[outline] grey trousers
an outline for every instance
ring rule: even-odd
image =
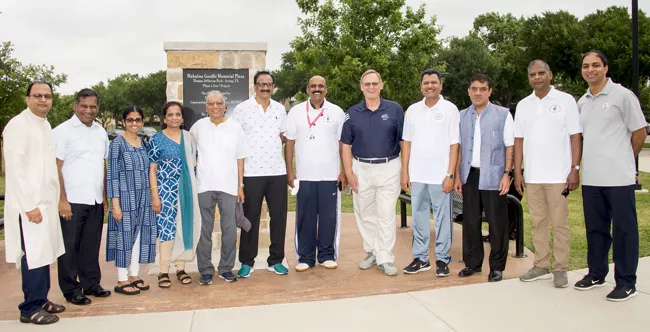
[[[215,212],[215,205],[219,206],[221,233],[221,255],[218,268],[219,275],[226,272],[231,272],[234,266],[236,255],[236,243],[237,237],[235,213],[236,203],[236,196],[218,191],[208,191],[198,194],[198,198],[202,222],[201,233],[197,248],[197,258],[199,271],[201,275],[214,275],[215,270],[211,261],[212,245],[212,234],[214,226]]]

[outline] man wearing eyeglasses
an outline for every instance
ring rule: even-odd
[[[399,156],[401,150],[404,115],[402,107],[397,103],[381,98],[380,93],[384,86],[380,74],[374,70],[367,70],[360,78],[360,87],[364,95],[364,101],[350,108],[346,116],[341,135],[342,150],[341,154],[348,183],[353,191],[353,202],[356,221],[363,239],[366,256],[359,264],[359,269],[366,270],[376,264],[379,270],[389,276],[397,275],[398,271],[394,264],[393,252],[396,235],[395,207],[400,191],[400,176],[401,162]]]
[[[6,170],[5,178],[6,182],[4,207],[5,229],[5,250],[7,263],[15,263],[21,270],[24,301],[19,306],[21,322],[41,325],[56,323],[59,319],[57,315],[66,309],[62,306],[51,302],[47,299],[50,286],[50,266],[57,258],[65,253],[65,249],[58,214],[59,192],[59,180],[57,172],[54,139],[50,125],[46,117],[52,106],[52,89],[49,83],[35,82],[28,85],[26,101],[27,108],[8,122],[3,132],[3,153]]]
[[[211,284],[215,269],[211,261],[212,255],[212,234],[215,216],[215,206],[218,205],[220,213],[221,241],[221,257],[219,261],[218,276],[226,282],[232,282],[238,280],[232,272],[235,263],[237,235],[235,213],[238,201],[245,202],[244,190],[242,186],[244,173],[244,159],[247,155],[247,146],[245,133],[239,123],[230,118],[224,116],[226,109],[225,98],[221,92],[215,90],[208,93],[206,97],[206,109],[209,116],[198,121],[193,125],[190,131],[196,141],[198,154],[197,165],[197,190],[202,223],[201,234],[197,248],[197,259],[199,271],[201,275],[200,284],[205,285]]]
[[[236,106],[231,117],[241,125],[245,132],[250,153],[245,157],[243,185],[246,199],[243,206],[245,216],[251,223],[251,230],[247,232],[241,232],[239,254],[239,259],[242,264],[237,276],[245,278],[250,276],[253,271],[254,261],[258,253],[259,228],[261,211],[263,199],[267,201],[270,218],[270,244],[267,270],[280,275],[287,275],[288,269],[283,265],[287,207],[287,180],[285,163],[282,154],[287,113],[284,107],[279,103],[271,99],[274,87],[274,78],[269,71],[259,71],[254,75],[255,94],[249,99]]]
[[[340,171],[339,140],[345,114],[342,109],[326,100],[327,88],[325,79],[320,76],[314,76],[308,81],[307,90],[310,96],[308,100],[293,107],[287,117],[287,122],[285,156],[289,187],[297,189],[295,249],[298,261],[295,271],[302,272],[314,267],[316,262],[328,269],[337,268],[338,244],[340,225],[340,193],[337,184],[342,188],[346,186],[345,174]],[[294,173],[292,164],[294,151],[296,152],[296,172]]]
[[[108,297],[112,293],[100,286],[101,274],[98,258],[103,228],[103,220],[108,208],[105,194],[106,164],[109,143],[107,134],[103,127],[94,121],[97,115],[99,98],[96,92],[90,89],[82,89],[76,95],[73,106],[75,113],[72,117],[55,128],[53,132],[56,142],[56,153],[60,187],[59,212],[66,253],[58,259],[58,267],[59,285],[66,300],[76,305],[86,305],[92,302],[86,295],[98,297]]]

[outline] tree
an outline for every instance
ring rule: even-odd
[[[13,47],[11,42],[3,42],[0,46],[0,133],[3,131],[5,126],[10,119],[26,108],[25,102],[26,90],[30,82],[35,81],[43,81],[48,82],[52,85],[54,89],[68,80],[65,74],[56,74],[53,66],[28,64],[24,65],[16,59],[12,57]]]
[[[305,88],[308,78],[314,75],[320,75],[326,78],[328,86],[328,99],[344,108],[349,107],[361,101],[362,97],[358,81],[364,71],[371,68],[377,70],[382,76],[385,85],[382,95],[405,106],[420,99],[419,84],[419,73],[432,64],[434,55],[441,47],[436,37],[439,33],[435,17],[426,22],[424,4],[415,10],[405,5],[405,0],[328,0],[322,3],[317,0],[296,0],[304,17],[297,20],[303,34],[291,42],[291,50],[283,55],[283,60],[280,70],[276,71],[277,96],[284,99],[292,97]]]

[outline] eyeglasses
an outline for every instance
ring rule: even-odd
[[[377,86],[381,83],[379,82],[366,82],[362,83],[363,86],[367,88],[371,86],[374,87],[379,87]]]
[[[271,87],[275,84],[272,82],[257,82],[259,83],[255,83],[255,85],[262,88],[265,87]]]
[[[206,105],[211,106],[224,106],[225,104],[225,102],[206,102]]]
[[[124,120],[127,122],[125,123],[130,124],[135,123],[137,124],[142,123],[143,119],[141,118],[128,118]]]
[[[37,99],[42,99],[49,100],[53,98],[54,97],[50,94],[40,94],[36,93],[38,94],[34,94],[30,96]]]
[[[313,89],[320,88],[318,89],[323,89],[327,87],[323,84],[312,84],[308,86],[310,87],[309,88]]]

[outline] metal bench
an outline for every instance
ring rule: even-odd
[[[514,224],[515,230],[514,229],[515,236],[516,254],[512,257],[520,258],[527,257],[524,253],[524,228],[523,223],[524,219],[523,214],[523,209],[518,195],[511,184],[511,190],[507,197],[508,214],[509,224]],[[452,219],[456,222],[462,224],[462,208],[463,200],[462,195],[458,195],[454,192],[452,192]],[[401,228],[407,228],[407,212],[406,205],[411,203],[411,196],[403,191],[399,195],[400,206]],[[482,210],[483,219],[485,220],[485,214]]]

